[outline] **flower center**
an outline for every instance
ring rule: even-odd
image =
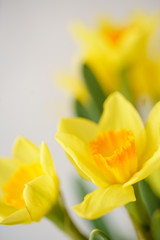
[[[100,133],[100,134],[96,137],[97,138],[89,143],[91,151],[92,156],[98,166],[106,178],[108,182],[112,184],[115,183],[123,183],[127,181],[137,170],[138,167],[135,146],[134,136],[132,131],[128,131],[124,129],[119,130],[121,131],[112,131],[112,130]]]
[[[119,28],[116,29],[115,27],[115,29],[113,28],[110,29],[102,28],[102,32],[103,36],[109,40],[111,44],[115,46],[116,44],[117,46],[128,31],[129,31],[130,27],[126,27],[122,28],[117,29]]]
[[[25,207],[25,203],[23,197],[23,191],[25,187],[25,184],[31,181],[37,177],[43,174],[45,174],[44,173],[39,162],[29,165],[26,165],[21,167],[15,172],[2,189],[2,190],[4,194],[4,199],[5,203],[16,208],[20,209]]]

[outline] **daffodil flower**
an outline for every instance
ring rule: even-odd
[[[133,106],[119,93],[112,93],[107,99],[104,104],[104,111],[98,124],[85,119],[79,118],[62,119],[59,125],[58,132],[56,136],[57,141],[60,143],[67,155],[75,166],[81,176],[93,182],[98,188],[94,191],[86,195],[83,202],[73,207],[74,211],[81,217],[88,219],[96,219],[114,209],[136,200],[133,185],[150,175],[154,170],[160,167],[160,134],[159,130],[160,122],[160,103],[157,103],[151,112],[151,113],[144,128],[141,118]]]
[[[26,139],[20,136],[15,142],[13,149],[13,155],[11,159],[7,158],[0,158],[0,186],[1,190],[0,197],[0,224],[4,224],[8,225],[15,224],[20,224],[29,223],[33,221],[39,221],[43,216],[47,214],[50,209],[54,206],[58,200],[59,192],[59,182],[56,174],[51,155],[48,148],[43,141],[40,147],[36,146]]]
[[[86,63],[90,68],[96,76],[100,84],[105,91],[109,92],[120,89],[119,69],[127,69],[130,65],[134,69],[138,61],[138,65],[145,60],[148,59],[148,49],[152,53],[158,51],[150,47],[154,44],[151,44],[151,37],[154,33],[156,28],[159,23],[159,16],[150,16],[140,13],[142,14],[133,14],[130,20],[120,24],[121,23],[116,24],[110,19],[102,19],[96,23],[96,26],[92,29],[81,24],[77,24],[73,29],[73,33],[77,38],[82,47],[81,52],[81,61]],[[147,73],[149,71],[145,65]]]

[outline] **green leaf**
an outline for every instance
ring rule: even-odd
[[[146,228],[148,227],[148,225],[146,221],[147,217],[146,219],[146,215],[144,211],[143,212],[143,208],[142,203],[139,203],[139,201],[135,201],[137,202],[132,202],[127,204],[126,207],[127,210],[131,218],[134,219],[135,222],[138,222],[136,223]]]
[[[152,232],[155,240],[160,240],[160,209],[157,209],[154,213],[152,219]]]
[[[110,240],[110,238],[101,231],[97,229],[96,229],[92,231],[90,235],[89,240]]]
[[[125,69],[122,69],[119,76],[120,76],[119,86],[119,90],[128,100],[134,104],[133,96],[132,92],[133,92],[130,85],[128,73],[128,68],[123,68]]]
[[[86,64],[83,64],[82,67],[82,71],[84,80],[89,92],[95,106],[97,113],[99,116],[100,117],[103,110],[103,103],[106,98],[106,95],[101,87],[98,82],[98,81],[95,76],[90,69]]]
[[[99,112],[98,114],[97,109],[93,103],[92,99],[91,102],[90,101],[88,105],[87,103],[84,107],[84,105],[80,103],[80,101],[76,99],[74,102],[74,107],[76,115],[79,117],[85,118],[91,120],[95,122],[98,122],[99,118]]]
[[[87,111],[83,105],[81,104],[79,100],[75,99],[74,103],[74,107],[76,115],[79,117],[86,118],[86,119],[90,119],[89,115]]]
[[[155,210],[160,208],[160,200],[153,192],[148,183],[144,180],[138,183],[138,184],[142,200],[147,210],[150,217],[152,217],[152,216],[155,211]]]
[[[150,222],[150,218],[147,211],[141,196],[139,185],[138,183],[134,185],[134,190],[136,198],[136,201],[134,202],[129,203],[126,205],[126,209],[127,209],[130,216],[136,223],[147,229],[148,227],[149,229]]]
[[[90,120],[91,120],[97,123],[99,121],[100,117],[100,116],[99,112],[98,112],[96,107],[93,101],[94,100],[92,100],[87,108],[88,116],[89,114]]]

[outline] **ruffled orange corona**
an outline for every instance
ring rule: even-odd
[[[110,184],[123,183],[127,181],[133,173],[137,171],[138,164],[137,166],[137,158],[135,148],[135,142],[134,138],[133,133],[132,131],[127,131],[124,129],[121,130],[116,132],[117,131],[109,131],[102,133],[99,134],[95,140],[90,142],[91,153],[96,163]]]

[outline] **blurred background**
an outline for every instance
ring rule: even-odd
[[[122,0],[99,0],[101,1],[83,0],[78,1],[70,0],[66,1],[62,0],[56,1],[52,0],[30,0],[26,1],[22,0],[0,0],[0,28],[1,32],[0,43],[0,62],[1,66],[0,75],[0,156],[10,156],[13,142],[15,138],[19,135],[25,136],[38,145],[44,140],[47,144],[52,154],[61,183],[61,189],[63,193],[66,204],[73,218],[80,227],[83,232],[87,234],[90,230],[86,223],[72,212],[71,207],[78,202],[74,195],[73,178],[76,174],[74,169],[66,158],[61,148],[54,139],[59,119],[62,117],[72,116],[71,101],[70,97],[62,91],[56,82],[56,74],[65,69],[69,69],[74,55],[77,50],[77,46],[72,37],[69,31],[69,25],[75,21],[81,21],[87,24],[92,24],[95,17],[100,15],[112,17],[117,20],[122,19],[128,16],[133,12],[139,10],[153,14],[160,10],[160,0],[136,0],[132,1]],[[0,240],[14,239],[45,239],[49,240],[56,239],[61,240],[70,239],[44,218],[41,222],[23,226],[0,226]],[[122,222],[122,215],[126,211],[122,208],[112,212],[112,224],[117,223],[128,240],[136,240],[134,231],[126,215]],[[126,223],[128,231],[126,231]]]

